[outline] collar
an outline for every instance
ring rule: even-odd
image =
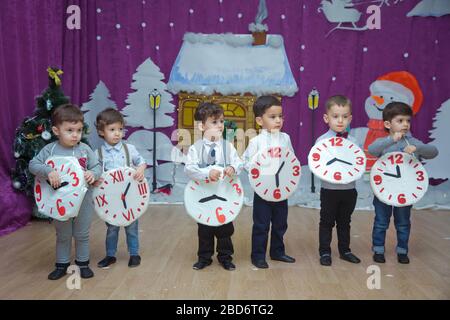
[[[119,151],[122,149],[122,141],[121,141],[115,145],[113,146],[109,144],[105,141],[104,145],[104,149],[109,152],[114,149],[114,150]]]
[[[212,141],[205,138],[202,139],[204,145],[208,146],[209,147],[214,143],[216,146],[220,146],[222,143],[222,139],[220,139],[216,141]]]

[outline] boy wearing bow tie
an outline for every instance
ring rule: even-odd
[[[337,229],[338,247],[340,258],[351,263],[360,263],[360,259],[353,254],[350,249],[350,228],[351,216],[355,207],[357,199],[357,192],[355,188],[355,182],[344,184],[334,184],[321,180],[321,186],[320,199],[321,205],[319,231],[319,244],[320,264],[326,266],[331,266],[332,262],[330,245],[332,240],[332,231],[335,224]],[[345,138],[355,143],[357,142],[353,137],[349,136],[346,130],[352,119],[352,106],[351,101],[346,97],[341,95],[337,95],[329,98],[326,102],[326,112],[323,117],[324,121],[328,125],[330,129],[316,140],[316,143],[321,140],[337,136]]]
[[[205,102],[200,104],[196,109],[194,119],[198,125],[203,134],[203,138],[198,140],[189,148],[185,168],[185,172],[191,179],[198,180],[203,180],[208,179],[212,181],[218,181],[222,172],[213,168],[212,165],[218,165],[231,164],[224,168],[223,174],[230,177],[239,174],[242,166],[242,162],[238,155],[236,150],[231,143],[223,140],[222,136],[224,129],[224,113],[223,109],[220,105]],[[212,263],[212,257],[214,253],[214,237],[217,237],[217,257],[219,262],[225,269],[230,271],[235,270],[235,266],[232,262],[232,255],[234,251],[231,237],[234,232],[234,227],[232,222],[219,226],[209,226],[198,223],[198,235],[199,239],[198,260],[193,266],[193,270],[200,270],[208,266]],[[226,143],[226,160],[224,157],[224,143]]]

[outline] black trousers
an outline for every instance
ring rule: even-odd
[[[287,200],[279,202],[270,202],[263,199],[255,193],[254,195],[253,208],[252,248],[251,257],[252,261],[265,260],[270,226],[272,223],[271,231],[270,254],[271,257],[279,257],[285,254],[285,248],[283,238],[288,226],[287,224],[288,210],[288,204]]]
[[[331,254],[331,250],[330,246],[332,239],[332,230],[336,223],[338,245],[339,254],[344,254],[351,251],[350,248],[350,228],[351,216],[355,207],[357,198],[357,193],[356,189],[340,190],[323,189],[322,187],[320,195],[321,207],[320,213],[319,236],[319,251],[320,255],[327,254]]]
[[[218,238],[217,239],[217,257],[219,262],[222,263],[226,261],[232,261],[232,255],[234,252],[233,244],[232,243],[231,237],[234,232],[234,227],[232,222],[226,224],[219,226],[209,226],[198,223],[198,234],[199,242],[198,255],[199,261],[209,262],[214,254],[214,237]]]

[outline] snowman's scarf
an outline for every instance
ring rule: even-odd
[[[379,138],[385,137],[390,133],[385,130],[384,124],[383,120],[370,119],[367,125],[369,129],[364,144],[364,151],[366,155],[367,160],[366,165],[366,171],[370,171],[372,167],[378,158],[372,155],[368,151],[368,146],[372,143]]]

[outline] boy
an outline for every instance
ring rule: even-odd
[[[360,259],[353,254],[350,249],[350,228],[351,216],[354,210],[357,199],[357,192],[355,188],[355,182],[344,184],[335,184],[321,180],[321,185],[320,200],[321,204],[319,230],[319,244],[320,264],[324,266],[331,266],[332,262],[330,245],[332,240],[332,230],[336,223],[339,255],[341,259],[353,263],[360,263]],[[351,101],[346,97],[341,95],[337,95],[329,98],[326,102],[326,112],[323,116],[324,122],[329,125],[329,130],[317,139],[316,143],[321,140],[337,136],[345,138],[355,143],[357,142],[353,137],[349,136],[346,130],[352,119],[352,106]]]
[[[231,164],[224,168],[223,173],[226,176],[238,175],[241,171],[242,163],[233,145],[229,142],[223,140],[222,135],[224,128],[224,112],[222,106],[211,103],[201,103],[195,111],[194,118],[203,134],[203,139],[197,141],[189,149],[185,168],[185,172],[191,179],[198,180],[210,179],[212,181],[218,181],[221,175],[221,171],[211,168],[211,165],[224,165],[224,163]],[[235,266],[232,262],[232,255],[234,251],[231,237],[234,232],[234,227],[232,222],[217,227],[198,224],[198,235],[199,239],[198,260],[193,266],[193,270],[201,270],[212,263],[212,257],[214,253],[214,237],[217,237],[217,257],[219,262],[225,270],[231,271],[235,270]],[[227,159],[224,159],[223,152],[223,143],[227,143]]]
[[[122,114],[118,111],[112,108],[107,108],[98,114],[96,118],[96,126],[98,135],[106,141],[96,152],[104,172],[110,170],[121,167],[132,165],[136,167],[136,171],[133,177],[135,180],[140,181],[144,179],[144,172],[146,168],[145,160],[139,154],[135,147],[130,144],[126,144],[122,142],[124,125],[124,120]],[[96,264],[100,268],[106,269],[112,264],[116,262],[116,255],[119,231],[120,227],[106,223],[107,227],[106,244],[106,257]],[[125,228],[128,249],[130,256],[128,264],[129,267],[136,267],[140,265],[141,259],[139,252],[138,219]]]
[[[258,268],[267,268],[269,267],[266,261],[266,254],[269,229],[272,221],[270,252],[270,259],[290,263],[295,263],[295,258],[286,255],[283,238],[287,228],[288,204],[287,200],[276,202],[270,202],[261,198],[258,194],[254,193],[253,212],[252,245],[251,260],[254,266]],[[248,147],[244,154],[247,172],[252,158],[258,151],[272,146],[287,147],[293,151],[289,135],[280,131],[283,125],[283,119],[281,103],[275,96],[261,96],[254,103],[253,110],[257,124],[262,127],[260,134],[250,140]]]
[[[403,152],[427,159],[435,158],[438,154],[438,149],[434,146],[425,144],[419,140],[412,137],[410,130],[412,111],[411,107],[404,103],[398,102],[391,102],[385,108],[382,114],[385,128],[389,131],[389,136],[377,140],[369,146],[368,151],[374,156],[379,157],[390,152]],[[411,228],[410,217],[412,206],[400,207],[390,206],[383,203],[375,196],[373,202],[375,209],[375,216],[372,237],[373,260],[378,263],[385,263],[385,239],[390,220],[392,213],[394,216],[394,223],[397,233],[397,254],[398,262],[402,264],[409,264],[408,251],[408,242]]]
[[[29,169],[31,173],[44,179],[48,179],[52,187],[57,189],[61,184],[60,175],[45,163],[48,157],[53,156],[71,156],[76,157],[85,171],[84,178],[88,184],[93,184],[96,179],[100,176],[101,170],[96,156],[89,146],[80,142],[82,136],[83,124],[84,119],[83,114],[77,106],[70,104],[66,104],[57,107],[53,112],[51,117],[52,123],[52,130],[59,140],[46,145],[29,163]],[[95,275],[89,267],[89,231],[92,215],[92,211],[89,203],[91,200],[89,194],[86,194],[77,217],[64,221],[53,220],[53,223],[56,229],[56,269],[48,275],[48,279],[53,280],[59,279],[65,275],[70,264],[72,237],[75,237],[75,242],[76,258],[75,262],[80,268],[80,276],[83,278],[90,278]]]

